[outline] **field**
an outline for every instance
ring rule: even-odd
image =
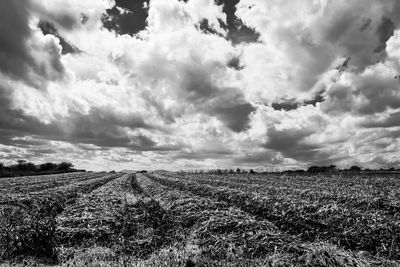
[[[0,265],[13,265],[108,266],[400,266],[400,179],[399,174],[269,174],[192,174],[163,172],[130,174],[116,173],[93,173],[89,172],[0,179]]]

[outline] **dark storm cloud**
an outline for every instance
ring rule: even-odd
[[[221,106],[214,107],[214,111],[217,117],[225,123],[232,131],[236,132],[240,132],[244,130],[248,127],[249,121],[249,115],[256,110],[251,104],[247,103],[235,103],[231,105],[223,103]]]
[[[64,135],[65,141],[76,143],[83,143],[106,147],[129,147],[137,149],[142,145],[143,145],[147,148],[155,145],[147,142],[141,137],[133,138],[129,136],[124,128],[137,129],[146,128],[150,128],[143,120],[140,116],[136,115],[124,116],[120,116],[107,109],[93,108],[88,114],[72,113],[66,121],[60,124],[60,134]]]
[[[12,108],[12,97],[11,93],[12,88],[5,87],[0,84],[0,143],[3,144],[9,145],[13,137],[21,137],[25,135],[37,134],[46,135],[51,134],[51,129],[46,125],[40,122],[37,118],[32,116],[26,115],[20,110]]]
[[[49,141],[47,140],[36,139],[28,138],[15,138],[12,140],[12,144],[13,146],[22,147],[28,147],[32,148],[44,146],[48,146],[49,145]]]
[[[0,110],[0,144],[9,145],[15,145],[13,138],[17,137],[21,137],[33,135],[42,136],[48,138],[52,136],[55,129],[45,124],[40,122],[37,118],[30,116],[25,115],[22,111],[15,110],[9,109],[2,107]]]
[[[247,129],[249,125],[250,119],[249,115],[257,109],[249,103],[245,102],[241,95],[236,99],[234,94],[230,97],[222,97],[216,101],[211,101],[206,105],[204,107],[206,113],[217,118],[221,121],[231,130],[238,133],[243,131]]]
[[[52,23],[45,21],[41,21],[38,26],[42,31],[44,35],[50,34],[58,38],[60,42],[60,44],[62,48],[62,54],[73,54],[82,52],[77,48],[77,47],[70,43],[66,40],[64,38],[58,31]]]
[[[30,65],[34,65],[32,57],[30,56],[26,46],[26,42],[31,33],[28,25],[29,13],[29,9],[31,5],[30,1],[15,0],[17,1],[0,1],[0,17],[3,19],[0,27],[0,71],[10,75],[18,77],[27,75]]]
[[[362,32],[371,28],[371,26],[372,20],[369,18],[366,18],[362,19],[362,24],[360,28],[361,33]]]
[[[325,100],[322,94],[324,93],[322,92],[315,94],[312,99],[303,101],[304,105],[309,105],[316,106],[317,103],[321,103],[325,101]]]
[[[375,50],[375,52],[380,52],[386,49],[386,43],[389,39],[389,38],[393,36],[396,27],[392,21],[392,20],[384,16],[383,18],[382,16],[381,22],[378,27],[376,31],[377,34],[381,43]]]
[[[82,125],[88,125],[84,127],[89,127],[98,128],[103,126],[101,125],[117,125],[123,127],[127,127],[133,129],[140,128],[147,129],[152,128],[148,124],[144,122],[143,118],[138,114],[137,115],[133,114],[127,115],[117,114],[108,108],[92,108],[88,114],[84,114],[76,113],[71,114],[70,117],[73,118],[73,124],[77,126],[82,130]]]
[[[181,86],[185,90],[181,96],[190,104],[194,104],[196,109],[217,118],[221,121],[234,132],[240,132],[247,129],[250,120],[249,115],[257,109],[249,103],[245,101],[243,93],[237,88],[221,88],[215,85],[212,80],[212,73],[204,66],[197,64],[191,64],[182,68],[182,73],[180,73],[182,80]]]
[[[203,149],[192,151],[183,150],[179,151],[172,156],[175,159],[197,160],[215,159],[219,159],[221,158],[230,156],[234,154],[234,152],[226,148],[224,149],[214,149],[210,148],[208,149]]]
[[[304,102],[297,102],[296,99],[292,99],[280,102],[276,102],[271,104],[271,107],[275,110],[277,110],[282,111],[280,110],[288,111],[297,109],[302,106],[309,105],[316,106],[317,102],[318,103],[324,102],[324,97],[322,96],[322,92],[314,95],[312,99],[303,101]]]
[[[146,20],[148,15],[148,11],[144,8],[144,4],[149,2],[149,0],[137,0],[133,1],[127,0],[116,0],[113,8],[107,10],[102,20],[104,27],[110,30],[115,30],[119,34],[128,34],[133,35],[144,29],[147,25]],[[130,12],[122,12],[117,8],[122,8],[127,10]]]
[[[272,127],[267,130],[268,141],[266,145],[267,148],[279,151],[286,153],[296,149],[300,146],[303,146],[302,142],[304,138],[315,132],[309,129],[298,129],[279,130],[274,127]],[[310,148],[315,149],[316,147],[308,145],[304,145],[305,148]]]
[[[136,151],[178,150],[180,148],[169,146],[158,146],[157,142],[142,134],[130,135],[126,129],[152,129],[139,115],[117,115],[110,110],[104,109],[94,108],[87,114],[72,112],[68,118],[59,118],[58,120],[48,124],[41,122],[35,117],[24,114],[22,111],[13,109],[8,106],[0,106],[0,144],[17,146],[26,145],[37,145],[37,141],[23,140],[15,140],[15,137],[23,137],[30,136],[48,140],[63,141],[75,144],[91,144],[102,147],[121,147]],[[3,97],[0,101],[6,102]]]
[[[276,153],[274,153],[270,151],[262,151],[264,152],[260,152],[248,153],[242,156],[234,158],[233,162],[237,164],[256,164],[254,165],[261,164],[280,164],[283,162],[282,158],[278,157],[277,157]]]
[[[382,75],[367,75],[363,77],[360,81],[357,87],[357,92],[367,99],[369,101],[359,107],[358,111],[363,114],[370,114],[382,112],[390,108],[395,109],[400,107],[400,85],[398,81],[393,78],[390,74],[388,75],[380,74]]]
[[[265,145],[265,148],[271,149],[281,153],[285,157],[290,158],[301,161],[308,162],[320,162],[330,157],[329,153],[321,152],[322,146],[318,144],[313,144],[307,143],[304,139],[314,133],[314,131],[310,129],[305,128],[301,129],[291,129],[279,130],[274,127],[272,127],[267,130],[268,141]]]
[[[224,123],[228,128],[234,132],[241,132],[247,129],[249,125],[250,119],[249,115],[257,109],[249,103],[245,102],[242,95],[235,94],[234,91],[232,95],[220,96],[216,99],[211,100],[207,103],[202,106],[204,112],[212,116],[214,116]]]
[[[107,109],[93,108],[88,114],[84,115],[79,113],[73,114],[64,122],[59,123],[61,138],[64,138],[63,141],[74,143],[92,144],[96,146],[114,148],[114,147],[125,148],[134,151],[155,151],[178,150],[181,148],[165,145],[160,145],[149,137],[143,134],[129,134],[127,129],[132,130],[143,129],[152,130],[153,133],[158,130],[145,122],[139,114],[124,115],[116,114],[111,110]]]
[[[51,143],[51,141],[47,140],[28,138],[25,137],[23,138],[14,137],[11,141],[7,144],[13,148],[6,152],[10,154],[12,154],[14,149],[14,151],[22,150],[25,152],[24,153],[23,157],[27,158],[28,157],[33,158],[31,159],[36,160],[35,157],[40,157],[44,155],[48,155],[55,154],[58,152],[60,152],[60,148],[58,148],[54,147]]]
[[[399,127],[400,125],[400,111],[390,114],[387,118],[381,119],[367,119],[360,125],[366,128],[384,128]]]
[[[289,100],[287,101],[272,103],[271,107],[275,110],[281,110],[288,111],[297,109],[300,105],[301,104],[294,101],[296,100]]]
[[[395,139],[400,138],[400,130],[396,129],[397,130],[387,130],[387,134],[386,132],[385,137],[390,137],[395,138],[397,138]]]
[[[56,80],[63,76],[64,68],[61,62],[57,45],[48,40],[41,49],[46,49],[42,51],[47,58],[37,58],[32,55],[32,49],[28,44],[29,39],[33,36],[28,24],[31,17],[31,10],[35,7],[31,1],[16,0],[14,1],[0,1],[0,15],[1,19],[0,34],[0,71],[16,80],[21,80],[39,88],[43,86],[42,82],[49,80]]]
[[[351,87],[340,85],[335,85],[327,92],[328,101],[324,102],[321,106],[321,109],[325,112],[334,115],[338,115],[347,112],[351,112],[353,107],[354,99],[354,98]]]
[[[400,12],[400,1],[324,1],[327,5],[319,5],[314,1],[301,2],[297,11],[289,1],[256,1],[254,7],[248,7],[245,0],[216,0],[221,9],[205,0],[187,5],[174,1],[116,0],[115,7],[110,1],[72,1],[60,6],[61,0],[10,0],[0,4],[0,143],[9,157],[54,158],[65,153],[66,158],[84,159],[87,164],[113,163],[131,160],[153,163],[160,158],[174,169],[183,161],[198,167],[221,162],[252,166],[264,164],[290,165],[344,163],[370,160],[373,153],[383,155],[373,160],[382,165],[397,156],[400,120],[400,84],[393,76],[399,75],[398,53]],[[151,4],[149,21],[150,27],[146,31],[148,12],[143,3]],[[81,53],[67,38],[74,41],[86,53]],[[139,41],[136,33],[146,30]],[[222,22],[221,8],[228,19]],[[259,42],[251,45],[236,45],[245,42]],[[320,117],[321,123],[312,121],[314,117]],[[273,107],[263,107],[260,103],[267,103]],[[116,34],[127,34],[122,38]]]
[[[319,37],[323,39],[326,43],[333,44],[341,56],[352,57],[351,65],[361,71],[370,65],[374,64],[386,58],[386,42],[393,36],[395,28],[399,25],[399,16],[400,6],[396,3],[392,5],[391,1],[376,1],[372,7],[367,5],[364,1],[352,1],[347,3],[335,2],[329,3],[330,7],[328,12],[315,31],[317,32]]]
[[[338,84],[331,87],[327,93],[327,100],[321,106],[322,110],[330,114],[339,114],[349,112],[361,115],[369,115],[384,112],[389,109],[395,109],[400,108],[400,85],[398,81],[392,77],[390,73],[387,74],[383,72],[369,72],[362,76],[355,77],[352,84],[355,88],[349,86]],[[362,101],[357,101],[357,99],[362,99]]]
[[[185,92],[185,98],[191,102],[196,101],[201,102],[205,100],[214,98],[218,93],[218,86],[214,85],[211,79],[211,73],[200,64],[191,62],[182,66],[180,75],[182,80],[181,85]]]
[[[83,144],[92,144],[100,147],[117,148],[125,148],[134,151],[171,151],[180,150],[181,146],[165,145],[161,145],[146,135],[140,134],[131,135],[127,133],[126,129],[123,127],[129,127],[131,130],[147,128],[151,127],[142,123],[140,118],[137,123],[133,122],[138,118],[133,118],[132,122],[127,125],[123,122],[102,120],[94,117],[78,115],[72,127],[79,127],[80,125],[84,125],[83,129],[76,129],[76,128],[65,137],[64,141]]]
[[[234,56],[236,57],[232,57],[228,62],[227,67],[237,70],[241,70],[245,68],[244,67],[241,63],[240,61],[240,57],[238,56]]]

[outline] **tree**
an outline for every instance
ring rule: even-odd
[[[28,172],[35,172],[37,169],[36,165],[30,162],[26,163],[24,166],[24,170]]]
[[[308,166],[307,172],[314,173],[319,171],[319,167],[317,166],[310,166],[309,168]]]
[[[18,160],[17,163],[17,165],[12,166],[15,170],[25,172],[29,172],[36,171],[36,165],[30,162],[28,162],[25,160]]]
[[[351,166],[349,170],[352,171],[356,172],[360,172],[361,170],[362,169],[358,166],[354,165],[352,166]]]
[[[5,167],[3,163],[0,163],[0,177],[3,176],[6,171]]]
[[[51,163],[47,163],[49,162],[41,164],[39,166],[39,170],[42,171],[47,171],[56,170],[58,166],[56,165],[58,164]]]
[[[58,168],[57,169],[59,170],[66,171],[70,170],[73,166],[73,164],[69,162],[60,162],[62,163],[58,164]]]
[[[241,173],[241,169],[239,168],[237,168],[236,171],[236,173]]]
[[[250,169],[249,173],[251,174],[255,174],[256,172],[252,169]]]
[[[307,172],[314,173],[319,172],[317,173],[324,172],[334,172],[336,170],[336,166],[335,165],[332,165],[328,166],[310,166],[307,170]]]
[[[23,165],[28,161],[25,160],[17,160],[17,165]]]

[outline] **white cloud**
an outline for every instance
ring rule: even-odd
[[[238,5],[237,15],[248,26],[260,33],[260,43],[242,43],[235,46],[223,36],[203,33],[196,26],[206,18],[210,27],[222,35],[227,35],[219,22],[227,19],[222,8],[210,0],[191,0],[187,2],[172,0],[152,0],[149,6],[148,27],[135,36],[119,35],[102,27],[101,18],[106,9],[112,7],[114,3],[109,1],[33,1],[31,6],[24,6],[18,19],[21,30],[19,36],[7,29],[6,33],[14,43],[23,42],[13,55],[19,55],[19,64],[26,67],[22,73],[13,67],[11,73],[1,63],[0,103],[9,103],[2,107],[0,116],[1,130],[8,130],[0,141],[14,150],[18,140],[11,137],[25,138],[33,144],[25,146],[19,155],[46,160],[59,159],[64,152],[81,167],[123,169],[133,165],[150,168],[228,167],[233,164],[244,166],[303,166],[309,163],[327,164],[331,163],[346,164],[375,160],[378,167],[382,161],[395,162],[393,153],[399,146],[398,142],[385,146],[395,135],[392,130],[375,130],[380,125],[396,125],[400,108],[399,81],[394,78],[400,71],[400,34],[398,30],[389,38],[399,19],[392,10],[398,7],[393,1],[316,1],[274,1],[242,0]],[[44,35],[36,25],[41,20],[47,20],[54,24],[62,36],[83,52],[64,55],[58,38],[50,34]],[[288,99],[299,104],[297,110],[275,110],[270,104]],[[35,139],[48,140],[57,151],[39,154],[39,150],[51,144],[33,145]],[[303,104],[320,91],[325,100],[321,103]],[[237,58],[242,68],[234,69],[227,67],[232,58]],[[379,147],[379,158],[373,156],[374,147]],[[0,53],[10,64],[17,62]],[[350,57],[349,65],[345,66],[346,57]],[[367,119],[374,119],[374,123],[366,124]],[[82,24],[83,14],[89,19]]]
[[[361,70],[370,65],[378,62],[385,58],[385,43],[390,36],[396,21],[391,16],[393,1],[346,1],[272,1],[242,0],[238,6],[237,14],[246,24],[261,33],[263,44],[255,44],[244,47],[244,64],[250,66],[243,71],[244,79],[247,92],[253,92],[254,98],[262,97],[265,102],[270,102],[278,98],[292,98],[303,99],[329,86],[330,77],[334,78],[335,74],[328,74],[336,67],[333,63],[344,57],[351,57],[349,69]]]

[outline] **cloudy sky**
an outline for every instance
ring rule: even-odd
[[[229,168],[234,167],[282,169],[331,164],[346,167],[355,164],[372,168],[400,167],[400,0],[211,0],[67,0],[1,0],[0,5],[0,162],[7,164],[23,159],[39,163],[45,161],[72,161],[76,167],[92,170]]]

